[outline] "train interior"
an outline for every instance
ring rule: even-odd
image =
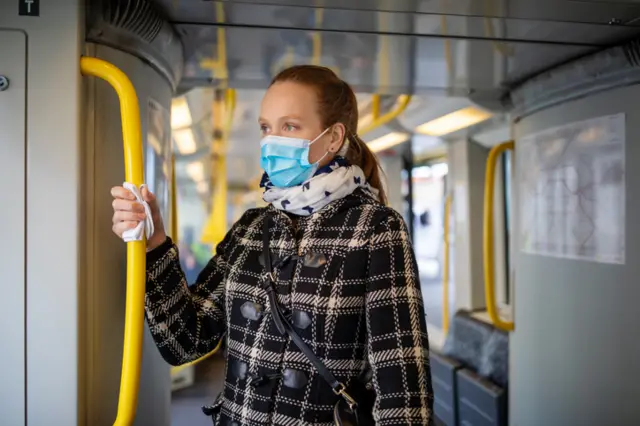
[[[223,385],[224,348],[191,364],[172,367],[162,360],[140,314],[142,297],[136,288],[136,251],[111,233],[111,187],[131,179],[146,183],[158,198],[168,234],[177,242],[186,279],[192,284],[232,224],[248,209],[267,205],[262,199],[258,117],[261,99],[277,72],[298,63],[327,66],[356,90],[359,113],[358,133],[381,161],[390,206],[402,214],[409,228],[418,266],[430,342],[435,424],[450,426],[587,426],[640,424],[639,344],[632,331],[640,326],[635,304],[640,298],[634,259],[637,240],[630,239],[640,207],[632,193],[636,171],[627,167],[640,148],[630,143],[640,129],[640,3],[629,0],[222,0],[63,0],[58,3],[34,0],[0,0],[0,188],[6,197],[0,220],[5,225],[0,258],[0,360],[0,425],[208,425],[200,407],[212,402]],[[137,337],[142,365],[133,364]]]

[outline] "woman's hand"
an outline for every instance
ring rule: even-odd
[[[133,193],[121,186],[116,186],[111,189],[111,194],[114,198],[112,205],[114,210],[112,231],[119,237],[122,238],[122,234],[127,230],[135,228],[140,222],[146,218],[144,206],[137,202]],[[147,250],[150,251],[162,244],[166,239],[166,234],[155,195],[149,191],[146,185],[141,188],[142,198],[149,204],[152,216],[154,227],[154,232],[152,236],[148,236],[147,241]]]

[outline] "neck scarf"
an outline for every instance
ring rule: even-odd
[[[301,185],[288,188],[278,188],[272,185],[266,172],[263,176],[260,186],[264,188],[263,201],[272,204],[275,208],[301,216],[308,216],[320,210],[332,202],[343,198],[351,194],[358,188],[363,188],[376,198],[379,194],[377,190],[369,185],[360,167],[350,165],[343,157],[337,157],[327,165],[321,168],[308,180]]]

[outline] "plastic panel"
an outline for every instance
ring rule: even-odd
[[[467,426],[507,426],[507,392],[500,387],[493,384],[468,369],[462,369],[457,371],[456,378],[458,397],[458,406],[459,424]]]
[[[430,357],[431,368],[434,396],[434,412],[441,424],[448,426],[457,426],[457,396],[456,371],[462,367],[460,363],[448,357],[431,352]]]

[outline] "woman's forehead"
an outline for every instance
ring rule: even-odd
[[[272,85],[267,91],[263,99],[261,106],[261,119],[268,120],[276,120],[284,118],[307,120],[317,116],[317,101],[314,90],[308,86],[292,82],[283,82]]]

